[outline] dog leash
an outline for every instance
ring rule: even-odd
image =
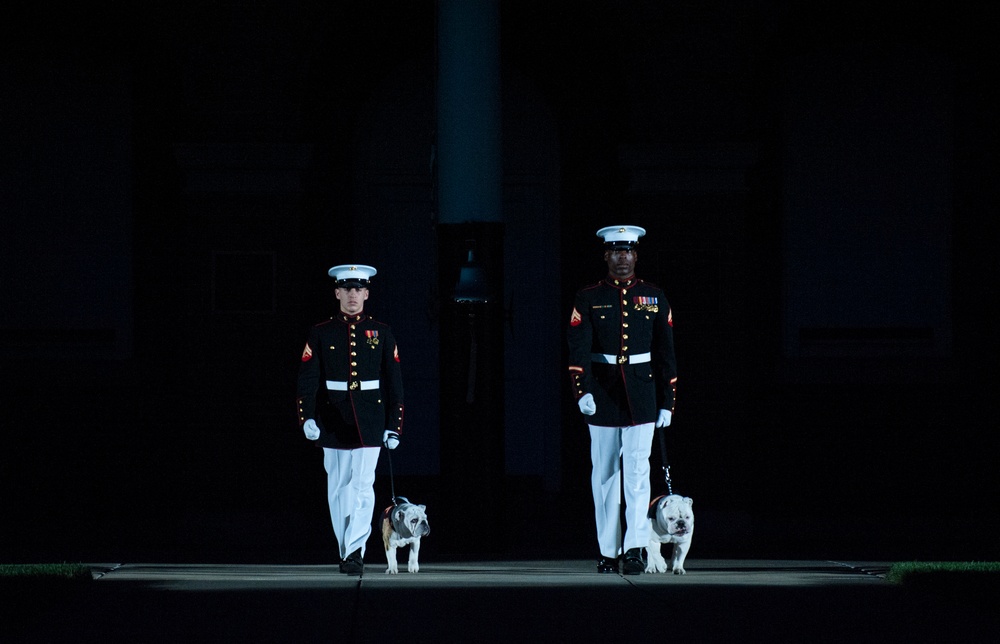
[[[390,478],[390,483],[392,499],[392,506],[398,506],[397,499],[395,494],[394,481],[393,471],[392,464],[392,458],[391,456],[392,450],[384,443],[386,451],[388,458]]]
[[[667,486],[668,494],[673,494],[672,490],[670,470],[670,466],[667,459],[666,446],[666,441],[664,432],[664,428],[657,428],[661,450],[662,464],[662,468],[664,472],[665,480]]]

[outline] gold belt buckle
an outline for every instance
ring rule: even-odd
[[[354,390],[358,389],[359,385],[359,381],[352,381],[349,386],[349,390]]]
[[[619,356],[617,360],[618,364],[623,364],[627,362],[628,361],[628,357],[623,355]]]

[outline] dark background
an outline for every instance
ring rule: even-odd
[[[437,256],[433,166],[435,2],[151,2],[99,2],[56,9],[13,3],[0,22],[0,465],[1,560],[332,560],[321,457],[295,425],[295,375],[307,327],[335,311],[327,267],[356,260],[379,268],[368,309],[393,325],[403,351],[408,430],[393,458],[396,492],[428,505],[431,520],[466,528],[434,532],[425,555],[593,556],[587,430],[569,394],[563,332],[576,288],[604,274],[596,229],[620,222],[645,226],[638,273],[665,288],[673,308],[680,375],[675,422],[667,435],[676,491],[695,497],[700,529],[691,557],[726,556],[994,559],[998,492],[995,304],[997,299],[997,10],[988,3],[671,2],[659,1],[500,2],[504,169],[503,364],[489,368],[505,413],[476,427],[442,427],[441,400],[461,384],[439,305],[454,262]],[[443,454],[504,467],[499,485],[477,486],[441,466]],[[503,456],[462,447],[462,431],[502,432]],[[481,547],[474,534],[485,514],[504,532],[499,546]],[[380,504],[390,496],[385,458],[377,485]],[[660,491],[658,446],[654,445],[654,491]]]

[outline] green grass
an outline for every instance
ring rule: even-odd
[[[82,594],[90,591],[93,578],[90,568],[82,564],[59,563],[53,564],[0,564],[0,627],[4,634],[0,638],[9,637],[11,641],[20,641],[20,636],[31,631],[41,620],[50,619],[58,607],[72,603]]]
[[[62,564],[0,564],[0,582],[9,581],[78,580],[92,580],[92,573],[88,566],[81,564],[60,563]]]
[[[890,582],[902,585],[918,584],[949,579],[962,580],[990,580],[995,584],[1000,584],[1000,562],[900,562],[892,565],[885,578]]]
[[[996,614],[1000,609],[1000,562],[901,562],[892,565],[886,575],[888,581],[908,591],[940,597],[955,604],[983,611],[990,614]]]

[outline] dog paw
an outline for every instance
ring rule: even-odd
[[[678,567],[673,569],[673,574],[678,575],[685,575],[686,573],[685,569],[682,567]]]
[[[416,573],[419,572],[419,564],[415,563],[412,563],[408,564],[408,572],[412,573]]]
[[[390,566],[386,569],[385,573],[388,574],[398,574],[398,568],[394,566]]]

